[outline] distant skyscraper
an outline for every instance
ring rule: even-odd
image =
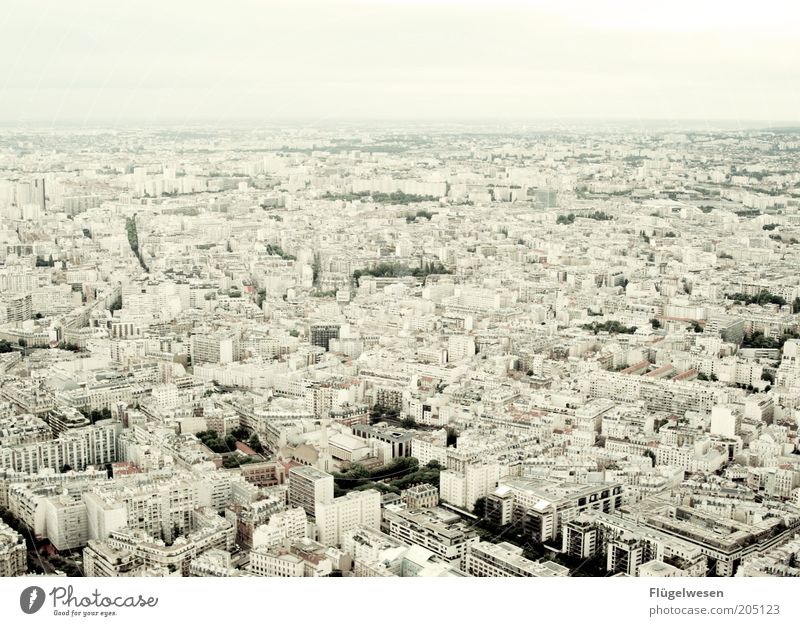
[[[31,181],[21,181],[16,184],[15,193],[15,202],[18,207],[24,207],[31,204],[36,205],[39,209],[44,210],[46,205],[45,178],[36,178]]]
[[[45,210],[46,206],[45,178],[38,178],[33,180],[33,186],[32,190],[33,194],[32,203],[36,204],[41,210]]]

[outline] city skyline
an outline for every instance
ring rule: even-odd
[[[487,125],[359,125],[310,126],[0,129],[0,574],[120,577],[532,577],[795,577],[800,571],[800,286],[796,249],[800,242],[800,130],[648,127],[578,124],[550,131]]]

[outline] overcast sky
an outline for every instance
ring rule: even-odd
[[[0,121],[5,123],[220,122],[248,119],[265,123],[289,119],[317,121],[389,119],[432,120],[519,120],[587,118],[800,121],[800,8],[792,1],[623,0],[616,2],[597,0],[376,0],[372,1],[114,0],[3,0],[0,4]]]

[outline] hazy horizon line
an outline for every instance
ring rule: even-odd
[[[197,118],[191,121],[175,118],[128,118],[122,119],[98,118],[91,121],[84,119],[60,119],[0,120],[0,128],[7,129],[56,128],[60,127],[111,128],[121,127],[208,128],[236,128],[247,125],[268,128],[272,126],[302,126],[314,128],[323,128],[347,125],[385,126],[389,125],[410,126],[489,126],[499,127],[539,125],[587,125],[658,126],[675,126],[695,129],[704,126],[719,126],[728,129],[740,128],[774,130],[800,130],[800,119],[765,119],[709,118],[611,117],[557,117],[553,116],[531,117],[471,117],[446,119],[437,117],[404,118],[396,117],[344,117],[319,119],[312,116],[298,117],[276,117],[271,120],[250,117],[214,118]]]

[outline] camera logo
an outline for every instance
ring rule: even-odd
[[[20,596],[20,606],[23,612],[27,614],[34,614],[42,608],[45,600],[45,593],[43,589],[37,586],[32,586],[23,590]]]

